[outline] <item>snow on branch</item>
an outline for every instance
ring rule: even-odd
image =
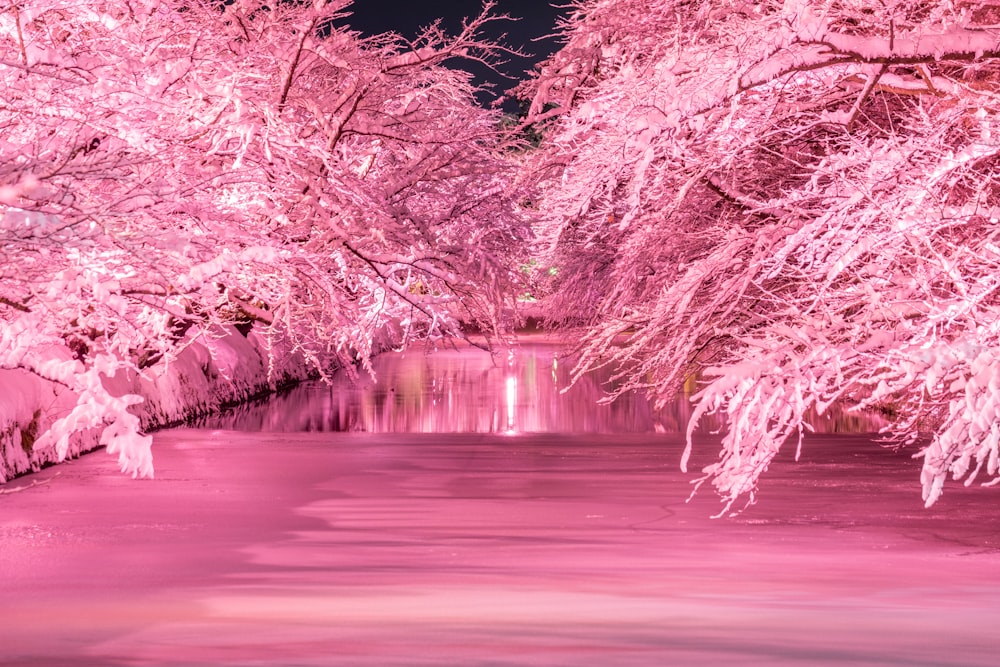
[[[34,443],[64,455],[85,432],[96,432],[127,473],[152,476],[149,439],[141,432],[135,398],[108,390],[121,377],[153,377],[197,345],[209,347],[220,332],[267,341],[270,371],[305,360],[318,375],[369,361],[371,354],[416,338],[461,335],[466,324],[500,331],[517,279],[518,244],[529,232],[515,203],[519,198],[509,140],[497,113],[478,107],[468,76],[442,64],[457,56],[491,62],[509,51],[480,37],[484,24],[499,19],[491,2],[454,37],[431,29],[413,46],[391,35],[364,40],[334,24],[348,2],[279,3],[262,12],[258,3],[237,1],[220,5],[162,0],[137,6],[72,6],[53,0],[29,0],[0,15],[0,77],[6,92],[0,113],[0,238],[11,261],[0,268],[0,368],[22,368],[64,384],[78,402]],[[368,261],[409,257],[412,263]]]
[[[1000,97],[1000,15],[994,6],[891,2],[876,6],[800,0],[719,9],[717,3],[664,0],[585,0],[563,28],[564,45],[519,92],[532,102],[529,117],[543,132],[542,149],[526,159],[537,180],[539,264],[556,269],[546,287],[552,322],[571,328],[581,354],[575,377],[598,365],[613,365],[617,383],[609,398],[634,389],[651,392],[654,402],[671,401],[680,387],[697,383],[690,432],[709,414],[725,423],[720,460],[702,470],[724,498],[725,511],[759,495],[758,483],[776,453],[794,437],[807,448],[809,428],[832,406],[877,413],[886,420],[885,439],[902,446],[930,443],[920,451],[925,502],[936,502],[950,477],[994,483],[999,478],[994,412],[1000,350],[997,235],[1000,183],[995,145]]]

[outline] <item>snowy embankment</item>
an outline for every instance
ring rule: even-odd
[[[130,409],[139,419],[143,430],[149,430],[221,408],[273,390],[284,384],[304,379],[310,373],[305,363],[296,358],[277,367],[269,359],[286,359],[290,357],[268,351],[267,341],[251,332],[246,338],[232,327],[219,328],[215,337],[203,337],[187,345],[170,363],[160,363],[147,369],[140,375],[123,373],[105,381],[105,386],[112,395],[136,394],[145,400]],[[78,405],[79,396],[64,386],[21,369],[0,369],[0,482],[60,460],[56,446],[39,439],[57,420],[67,415]],[[78,432],[70,440],[67,459],[99,447],[103,426]]]

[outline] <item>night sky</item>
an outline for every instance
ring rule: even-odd
[[[497,37],[502,33],[507,33],[506,44],[528,53],[531,57],[522,59],[511,57],[503,72],[512,79],[505,79],[476,64],[452,63],[475,73],[478,82],[486,81],[493,83],[499,95],[525,77],[525,72],[532,69],[535,63],[552,53],[559,45],[559,41],[551,36],[555,29],[557,18],[568,10],[549,5],[545,0],[498,0],[496,11],[521,19],[515,22],[498,22],[491,25],[490,37]],[[446,30],[452,34],[460,30],[462,18],[477,15],[482,7],[479,0],[356,0],[349,10],[354,14],[345,21],[351,28],[367,35],[394,30],[406,37],[414,37],[421,28],[440,18]],[[515,110],[517,104],[507,103],[504,109]],[[484,95],[480,100],[487,103],[492,96]]]

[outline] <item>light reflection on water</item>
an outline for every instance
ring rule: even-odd
[[[264,432],[473,433],[684,433],[693,410],[689,396],[681,396],[656,412],[641,393],[627,393],[609,405],[599,402],[614,385],[610,368],[589,373],[571,385],[572,358],[564,356],[564,348],[554,340],[540,336],[523,336],[514,349],[494,355],[470,346],[432,350],[417,348],[404,352],[382,354],[373,361],[376,379],[365,373],[355,382],[340,372],[331,384],[308,382],[263,402],[246,405],[195,422],[201,428]],[[868,416],[835,412],[832,416],[812,420],[817,432],[872,432],[882,424]],[[704,430],[718,431],[722,420],[711,416],[702,419]]]
[[[598,404],[611,372],[589,374],[570,387],[571,361],[560,357],[561,348],[557,343],[533,336],[509,352],[492,356],[487,352],[468,346],[429,351],[422,349],[380,355],[374,360],[375,380],[365,373],[356,382],[339,373],[332,384],[308,382],[265,402],[244,406],[197,422],[198,427],[253,431],[278,432],[326,431],[335,432],[358,431],[377,433],[514,433],[537,432],[590,433],[651,432],[665,428],[642,395],[629,394],[609,405]],[[681,411],[689,407],[679,402]]]

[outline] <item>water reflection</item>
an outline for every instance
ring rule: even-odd
[[[267,401],[241,406],[220,415],[206,417],[194,425],[205,428],[263,432],[478,433],[683,433],[693,412],[689,396],[682,396],[656,412],[642,394],[628,393],[610,405],[599,402],[614,385],[611,370],[603,369],[586,375],[570,386],[573,358],[562,357],[564,350],[556,341],[540,336],[523,336],[516,347],[495,357],[470,345],[435,350],[416,348],[404,352],[382,354],[373,361],[376,379],[364,373],[356,382],[341,373],[330,386],[321,382],[306,383]],[[817,432],[869,432],[878,430],[882,422],[869,415],[832,411],[829,415],[811,420]],[[723,424],[719,418],[707,417],[702,419],[702,429],[717,432]]]
[[[610,405],[600,405],[611,372],[590,374],[569,387],[570,362],[560,359],[561,346],[542,337],[527,337],[499,359],[471,346],[435,350],[419,349],[381,355],[374,360],[375,379],[366,374],[355,382],[339,374],[331,386],[320,382],[305,383],[279,396],[198,421],[198,427],[265,432],[334,431],[454,433],[497,433],[550,432],[577,433],[654,432],[664,428],[642,395],[630,394]]]

